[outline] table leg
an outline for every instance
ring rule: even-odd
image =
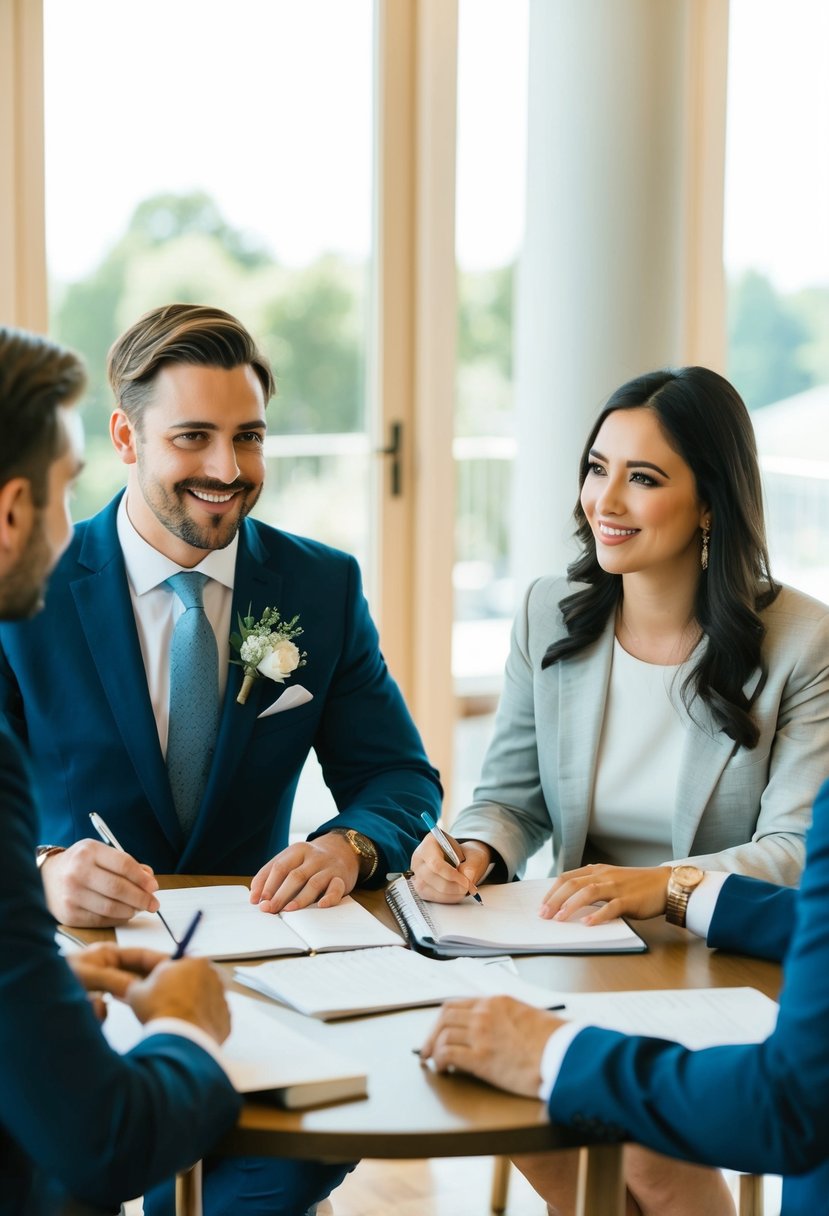
[[[175,1210],[176,1216],[202,1216],[202,1162],[199,1160],[188,1170],[177,1175],[175,1185]]]
[[[578,1190],[575,1216],[625,1216],[625,1190],[623,1170],[623,1144],[608,1145],[595,1145],[580,1149]]]

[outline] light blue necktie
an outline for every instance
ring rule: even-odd
[[[191,830],[199,808],[208,777],[218,726],[218,651],[214,633],[203,607],[203,591],[208,576],[195,572],[181,572],[165,580],[184,605],[185,610],[177,620],[170,645],[170,692],[167,752],[167,770],[177,816],[186,834]]]

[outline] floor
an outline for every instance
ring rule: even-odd
[[[335,1216],[400,1216],[489,1216],[493,1165],[491,1158],[457,1158],[394,1162],[365,1160],[331,1196]],[[511,1170],[507,1216],[545,1216],[546,1205],[517,1171]]]
[[[365,1160],[331,1196],[334,1216],[399,1216],[489,1216],[493,1161],[483,1157],[400,1162]],[[515,1168],[510,1170],[506,1216],[546,1216],[546,1206]],[[769,1176],[764,1183],[765,1216],[780,1216],[780,1179]],[[736,1175],[728,1175],[732,1186],[736,1188]]]

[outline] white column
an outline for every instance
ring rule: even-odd
[[[577,494],[578,458],[592,420],[611,391],[629,377],[662,365],[696,361],[723,366],[724,301],[722,259],[722,208],[728,0],[531,0],[530,27],[526,228],[516,299],[516,425],[518,445],[512,553],[518,595],[536,575],[562,571],[573,555],[571,513]]]

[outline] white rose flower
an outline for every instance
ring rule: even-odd
[[[298,667],[300,660],[300,653],[297,647],[293,642],[283,639],[270,649],[269,653],[258,663],[257,669],[261,674],[278,682],[284,682],[284,678]]]

